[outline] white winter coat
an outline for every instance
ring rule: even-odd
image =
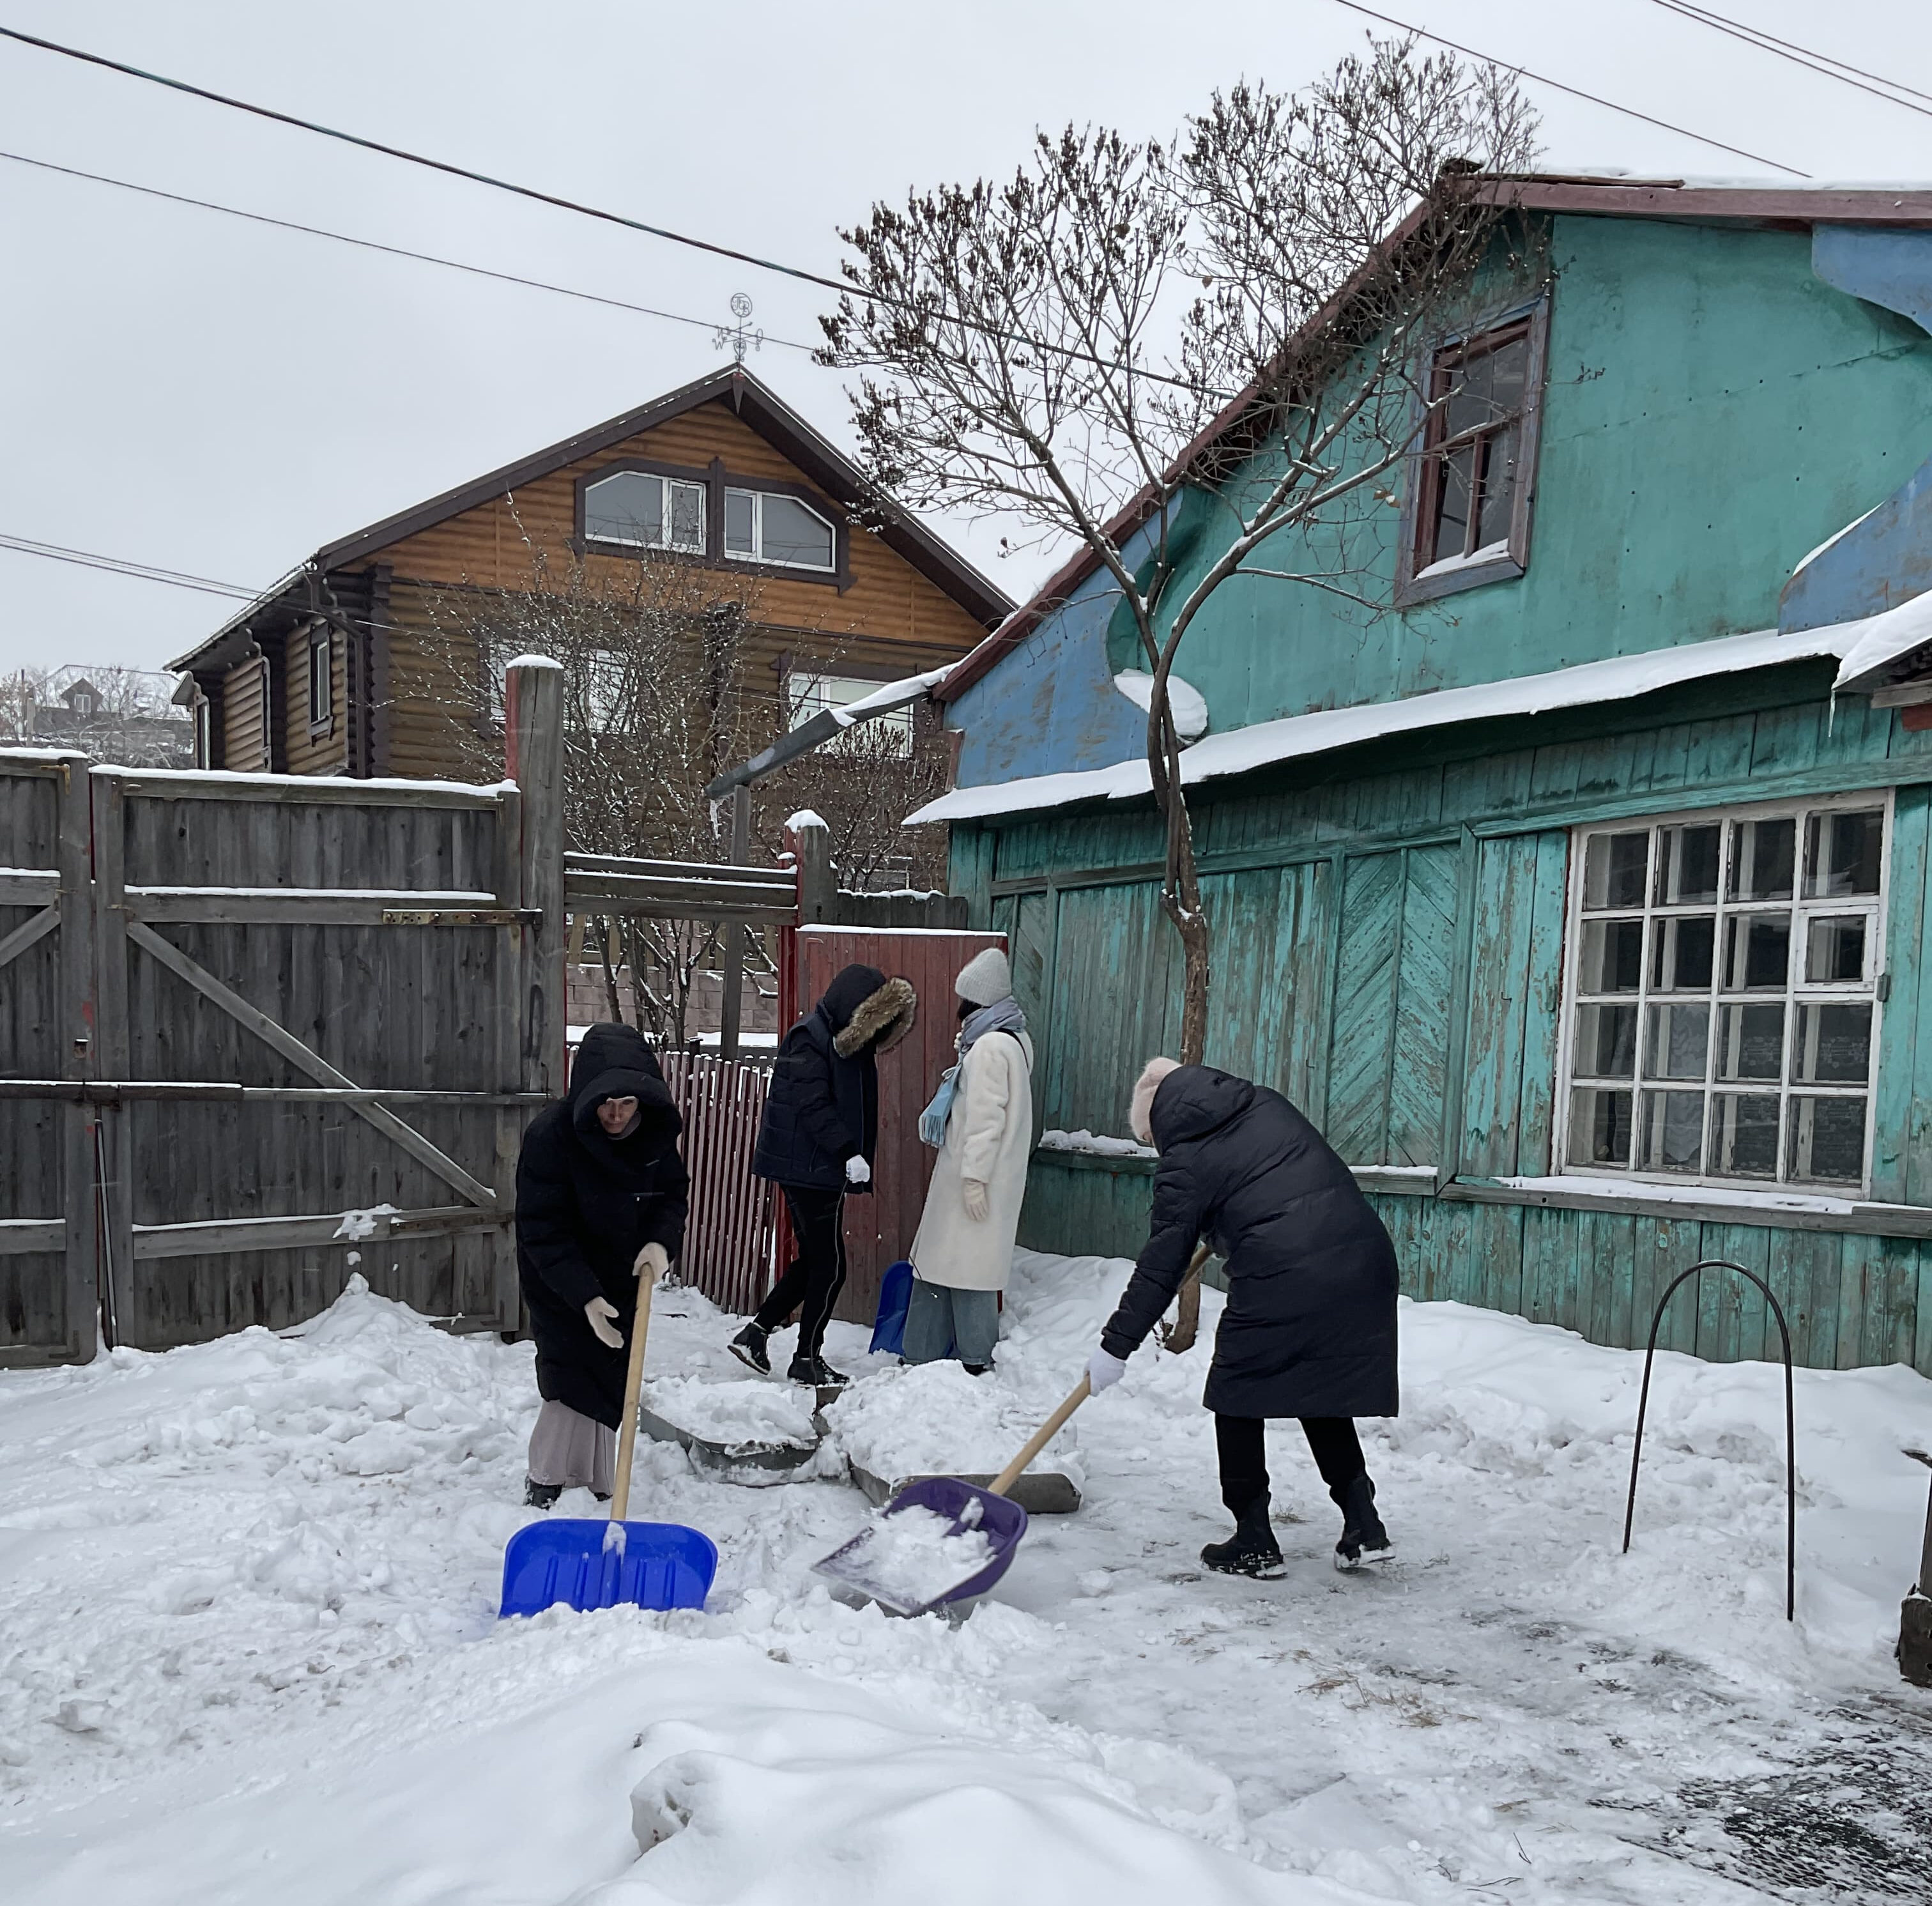
[[[1027,1034],[988,1032],[972,1045],[962,1064],[946,1129],[910,1258],[919,1277],[928,1283],[960,1289],[1001,1290],[1007,1280],[1024,1195],[1033,1134],[1030,1082],[1033,1048]],[[988,1216],[977,1222],[967,1214],[960,1188],[966,1178],[988,1184]]]

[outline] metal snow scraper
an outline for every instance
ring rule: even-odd
[[[625,1402],[609,1520],[562,1518],[536,1522],[517,1532],[506,1548],[500,1616],[530,1615],[557,1604],[585,1611],[627,1604],[652,1609],[702,1608],[716,1570],[718,1552],[708,1537],[688,1526],[626,1520],[643,1366],[649,1321],[652,1277],[647,1267],[640,1270],[627,1372]]]
[[[979,1595],[992,1588],[1006,1572],[1028,1526],[1028,1513],[1006,1496],[1022,1473],[1090,1394],[1089,1379],[1084,1373],[1075,1388],[1003,1471],[984,1487],[955,1477],[932,1477],[916,1481],[897,1493],[868,1527],[814,1565],[815,1571],[902,1614],[917,1615],[948,1603]],[[863,1565],[884,1518],[911,1508],[923,1508],[949,1519],[948,1535],[961,1535],[976,1529],[989,1539],[992,1556],[954,1585],[921,1600],[896,1595]]]

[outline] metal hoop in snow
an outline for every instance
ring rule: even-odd
[[[1658,1304],[1649,1335],[1640,1400],[1623,1541],[1623,1552],[1628,1554],[1630,1544],[1638,1472],[1653,1363],[1660,1326],[1670,1298],[1682,1285],[1710,1268],[1729,1269],[1744,1276],[1762,1291],[1778,1324],[1783,1347],[1786,1423],[1787,1491],[1786,1619],[1795,1621],[1796,1464],[1792,1363],[1790,1331],[1782,1307],[1766,1280],[1750,1269],[1731,1260],[1701,1260],[1673,1280]]]

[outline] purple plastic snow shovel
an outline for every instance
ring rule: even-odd
[[[958,1535],[975,1528],[988,1537],[992,1551],[990,1560],[955,1585],[916,1603],[904,1604],[880,1589],[859,1563],[872,1541],[875,1523],[814,1565],[815,1571],[908,1616],[982,1594],[993,1586],[1008,1569],[1029,1523],[1026,1511],[1006,1499],[1006,1493],[1090,1394],[1089,1379],[1084,1373],[1076,1388],[1004,1470],[985,1487],[956,1477],[929,1477],[912,1483],[896,1493],[880,1513],[884,1517],[912,1508],[924,1508],[950,1519],[949,1535]]]

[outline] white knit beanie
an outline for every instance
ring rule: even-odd
[[[992,1005],[1012,995],[1013,989],[1010,965],[1006,953],[996,947],[988,947],[976,955],[959,973],[954,987],[958,997],[979,1007]]]
[[[1171,1073],[1180,1069],[1179,1062],[1166,1056],[1157,1056],[1148,1061],[1134,1087],[1130,1103],[1130,1129],[1134,1138],[1143,1145],[1153,1144],[1150,1119],[1152,1105],[1160,1086]]]

